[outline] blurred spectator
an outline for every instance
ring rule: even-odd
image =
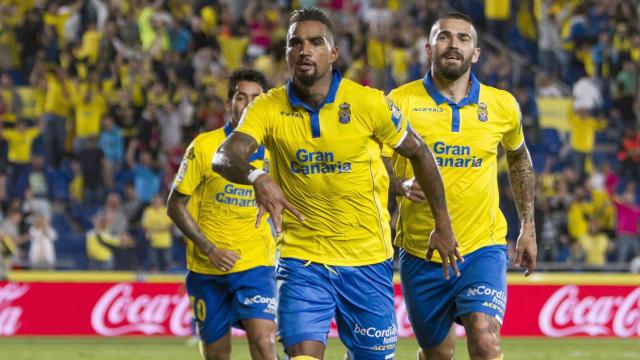
[[[578,242],[586,254],[585,263],[588,265],[603,267],[606,262],[606,255],[609,248],[609,239],[607,235],[600,231],[599,223],[596,219],[589,220],[589,229],[587,233],[581,236],[578,240]]]
[[[6,235],[0,230],[0,281],[6,281],[10,280],[9,278],[12,258],[16,254],[17,250],[12,238],[10,236]]]
[[[617,157],[621,164],[621,169],[620,173],[621,177],[631,181],[640,182],[640,131],[637,131],[631,128],[628,128],[625,133],[623,138],[620,144],[620,148],[618,152]]]
[[[111,270],[114,268],[113,249],[118,247],[127,245],[127,239],[114,236],[109,230],[109,223],[105,214],[100,213],[94,217],[93,221],[94,227],[86,235],[86,245],[89,270]]]
[[[109,166],[105,164],[105,159],[104,154],[100,148],[98,148],[97,139],[95,136],[89,136],[86,140],[86,147],[77,153],[77,159],[80,165],[83,182],[83,201],[88,204],[95,206],[102,203],[105,195],[104,176],[103,170]]]
[[[11,78],[8,74],[2,74],[0,77],[0,121],[6,124],[15,124],[19,116],[21,115],[23,106],[22,98],[15,87]]]
[[[58,236],[57,232],[49,223],[49,219],[46,214],[40,213],[39,212],[34,215],[34,221],[29,230],[29,239],[31,243],[29,251],[29,260],[32,268],[39,269],[45,269],[50,270],[55,267],[56,257],[55,250],[53,242],[57,240]]]
[[[596,118],[590,115],[586,108],[575,108],[575,110],[569,112],[569,121],[571,128],[571,147],[573,151],[572,156],[572,162],[573,168],[581,181],[586,179],[585,163],[590,157],[593,151],[596,137],[596,132],[600,131],[606,128],[606,120],[601,118]]]
[[[121,129],[115,125],[111,116],[107,115],[102,118],[102,129],[98,140],[100,149],[103,153],[105,158],[104,165],[105,185],[110,189],[113,185],[115,174],[121,170],[124,158],[124,140]]]
[[[623,263],[633,258],[640,253],[640,238],[639,234],[640,214],[640,204],[636,203],[635,198],[635,184],[629,183],[622,195],[612,194],[613,201],[616,211],[616,229],[617,237],[616,242],[617,254],[616,258],[618,262]]]
[[[103,116],[107,110],[106,102],[100,91],[99,84],[99,79],[96,79],[90,83],[80,87],[79,91],[75,91],[73,102],[75,110],[75,127],[74,125],[75,135],[73,145],[74,154],[78,154],[87,148],[87,143],[90,137],[96,138],[100,132],[100,123]],[[92,76],[97,77],[97,74],[93,73]]]
[[[71,114],[71,95],[73,92],[73,86],[66,71],[60,65],[54,69],[48,70],[46,74],[47,83],[43,119],[45,129],[43,133],[44,139],[45,153],[47,157],[47,163],[56,167],[60,165],[63,156],[66,151],[66,132],[67,120]]]
[[[153,271],[165,271],[170,269],[172,264],[172,254],[171,252],[173,243],[171,231],[172,223],[171,219],[167,215],[163,197],[160,193],[153,196],[151,204],[145,209],[142,218],[142,226],[146,233],[150,246],[149,251],[150,269]]]
[[[19,120],[15,129],[3,129],[0,125],[0,138],[4,138],[8,143],[8,166],[7,171],[8,175],[7,184],[7,192],[9,199],[22,197],[25,190],[28,185],[30,169],[30,165],[32,157],[32,145],[35,138],[39,136],[42,131],[42,123],[35,127],[28,127],[27,120]]]
[[[161,188],[161,180],[162,178],[157,169],[152,155],[149,150],[141,150],[139,158],[139,162],[136,162],[133,154],[135,143],[134,146],[130,146],[126,156],[128,165],[134,171],[134,182],[136,191],[141,202],[146,205],[150,203],[153,196],[159,192]]]

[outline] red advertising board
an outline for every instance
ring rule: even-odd
[[[132,335],[166,335],[185,336],[191,334],[191,309],[183,286],[179,283],[99,282],[26,282],[0,283],[0,336],[23,335],[96,335],[109,336]],[[509,286],[507,314],[502,332],[503,336],[549,336],[553,337],[588,336],[640,337],[640,285],[540,285],[518,284]],[[408,319],[400,286],[396,285],[396,311],[398,319],[398,337],[405,337],[413,335]],[[334,326],[330,335],[336,335]]]

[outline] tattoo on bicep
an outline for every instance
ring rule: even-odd
[[[510,182],[516,205],[520,218],[524,223],[533,222],[534,208],[534,175],[530,156],[525,144],[518,149],[513,151],[506,151],[509,173]]]
[[[234,132],[224,141],[220,148],[214,156],[212,166],[214,171],[219,173],[228,180],[237,183],[246,183],[246,175],[252,168],[247,159],[255,152],[258,147],[257,142],[250,136],[245,134]]]

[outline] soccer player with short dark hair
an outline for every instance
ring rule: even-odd
[[[450,277],[445,262],[452,261],[436,254],[427,235],[435,229],[435,222],[420,199],[425,196],[413,179],[414,169],[405,157],[394,155],[392,164],[396,176],[391,187],[397,195],[406,195],[399,202],[399,216],[395,244],[400,247],[400,269],[402,286],[410,320],[420,346],[419,359],[453,359],[455,343],[454,321],[465,325],[470,359],[502,359],[499,333],[506,307],[507,223],[499,208],[497,173],[497,147],[501,143],[506,152],[511,184],[521,223],[521,230],[516,247],[516,264],[527,268],[526,274],[530,274],[536,266],[536,242],[534,222],[534,178],[531,161],[523,136],[520,109],[514,97],[508,92],[481,84],[471,72],[471,64],[477,62],[480,52],[476,30],[467,15],[453,13],[441,17],[432,27],[425,53],[431,61],[431,69],[423,79],[408,83],[392,91],[389,96],[412,122],[412,127],[431,148],[442,173],[452,224],[465,262],[458,262],[459,276]],[[441,267],[446,271],[443,278]]]
[[[390,237],[389,216],[386,206],[388,194],[388,176],[381,158],[381,144],[386,144],[411,160],[420,185],[427,190],[432,212],[438,224],[430,239],[444,256],[453,254],[455,241],[451,228],[441,180],[434,158],[420,138],[412,131],[394,104],[378,90],[367,88],[343,78],[332,66],[339,56],[330,21],[321,10],[310,8],[294,12],[289,24],[286,46],[286,59],[291,75],[287,84],[258,97],[247,109],[238,127],[217,152],[213,161],[213,168],[230,181],[253,185],[260,210],[258,217],[269,211],[279,237],[280,258],[277,269],[279,288],[278,320],[279,332],[287,354],[294,360],[319,359],[323,357],[331,319],[335,316],[341,338],[352,360],[393,359],[397,337],[393,290],[393,250]],[[261,143],[272,153],[271,172],[267,174],[245,161]]]

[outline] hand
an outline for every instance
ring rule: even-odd
[[[522,268],[526,268],[525,276],[529,276],[536,268],[537,250],[535,226],[532,222],[522,225],[520,233],[516,245],[516,253],[514,261],[514,264]]]
[[[260,226],[261,220],[265,213],[268,212],[272,218],[273,224],[276,230],[276,235],[279,236],[282,231],[282,215],[285,209],[290,211],[300,222],[304,221],[303,215],[290,203],[286,199],[281,189],[272,179],[269,175],[263,174],[256,179],[254,183],[255,194],[258,205],[258,212],[256,222],[256,227]]]
[[[215,246],[207,255],[212,264],[217,268],[224,272],[231,270],[237,261],[240,260],[240,255],[234,251],[222,249]]]
[[[450,226],[443,229],[437,226],[431,233],[429,238],[428,249],[426,255],[426,260],[431,261],[434,250],[437,250],[441,257],[442,261],[442,266],[445,279],[449,280],[449,273],[448,269],[450,264],[456,276],[461,276],[457,266],[456,259],[462,263],[464,260],[460,254],[458,249],[458,245],[452,230]]]
[[[419,185],[415,180],[415,177],[408,180],[402,181],[402,187],[404,191],[404,196],[411,201],[420,203],[425,201],[426,197]]]

